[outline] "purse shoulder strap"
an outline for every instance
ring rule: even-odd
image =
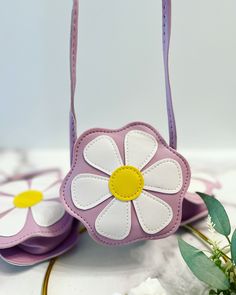
[[[166,99],[167,112],[168,116],[169,134],[169,144],[172,148],[176,149],[177,145],[177,136],[175,120],[170,83],[169,72],[169,50],[171,30],[171,0],[162,0],[162,20],[163,32],[162,36],[163,44],[163,53],[164,65],[165,77]],[[71,90],[70,122],[70,144],[71,158],[72,156],[73,149],[77,136],[77,124],[74,101],[75,97],[76,81],[76,73],[77,55],[78,33],[78,26],[79,4],[79,0],[73,0],[73,5],[71,23],[70,53],[70,68]]]

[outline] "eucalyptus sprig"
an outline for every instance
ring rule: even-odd
[[[186,263],[194,275],[200,280],[209,286],[209,295],[219,294],[220,295],[231,295],[236,294],[236,229],[230,239],[231,227],[228,215],[220,201],[206,194],[197,192],[197,194],[201,197],[206,205],[209,214],[208,227],[211,232],[215,232],[220,236],[224,236],[227,244],[223,246],[217,241],[207,237],[196,229],[191,226],[185,226],[185,228],[191,231],[209,246],[208,250],[203,250],[198,249],[179,238],[179,246],[181,254]]]

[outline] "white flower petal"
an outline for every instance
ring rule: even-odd
[[[179,192],[183,184],[182,170],[180,164],[176,161],[175,160],[166,158],[155,163],[144,171],[143,170],[144,182],[144,188],[148,190],[155,191],[163,193],[172,194]]]
[[[126,136],[125,137],[125,163],[126,165],[130,165],[136,167],[141,170],[148,162],[152,159],[156,152],[158,147],[158,144],[155,138],[151,135],[145,132],[138,130],[133,130],[129,132],[128,132]]]
[[[5,236],[7,237],[15,235],[21,231],[23,229],[26,222],[28,211],[28,209],[24,208],[16,208],[14,209],[5,215],[1,218],[0,219],[0,236]]]
[[[59,198],[60,192],[61,182],[57,182],[57,183],[53,185],[53,186],[46,190],[45,191],[43,194],[45,200],[49,199],[58,198]]]
[[[84,157],[87,162],[88,163],[92,166],[108,174],[109,175],[117,168],[123,165],[121,157],[117,146],[114,140],[109,136],[105,135],[101,135],[96,138],[89,143],[87,145],[84,150]]]
[[[0,214],[7,211],[12,208],[14,208],[13,199],[12,197],[6,196],[0,196]]]
[[[61,203],[60,203],[56,201],[49,201],[45,202],[41,202],[36,205],[31,207],[33,217],[35,221],[39,226],[46,227],[50,226],[54,224],[62,218],[65,213],[65,211]]]
[[[142,228],[146,233],[151,234],[155,234],[163,229],[172,221],[173,215],[172,209],[167,203],[155,196],[147,192],[143,191],[141,195],[136,199],[133,202],[138,218],[140,224]]]
[[[71,193],[73,202],[76,207],[84,210],[92,208],[99,204],[110,197],[111,197],[111,192],[110,194],[108,183],[108,178],[91,174],[78,174],[73,180],[71,186]]]
[[[4,184],[0,185],[0,193],[5,193],[14,196],[19,194],[25,191],[29,190],[29,188],[28,184],[26,180],[17,180],[19,181],[14,181],[8,182]]]
[[[98,216],[95,223],[95,227],[97,232],[101,235],[108,238],[116,240],[123,240],[129,235],[131,227],[131,202],[123,202],[116,199],[113,199],[103,210]]]
[[[44,174],[37,176],[33,178],[32,177],[31,185],[31,189],[34,190],[45,191],[46,189],[57,181],[59,180],[59,176],[58,172],[54,171],[56,172],[52,171],[54,172],[48,172]]]

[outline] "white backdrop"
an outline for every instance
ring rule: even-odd
[[[152,124],[167,137],[167,122],[165,108],[162,55],[161,50],[161,0],[81,0],[80,19],[79,90],[79,131],[92,127],[119,127],[133,120],[142,120]],[[69,44],[70,15],[72,0],[23,0],[1,1],[0,18],[0,97],[1,101],[0,118],[0,147],[46,148],[51,147],[67,147],[68,141],[69,77]],[[236,88],[235,82],[236,56],[236,0],[173,0],[173,30],[171,48],[171,76],[179,139],[179,147],[184,148],[236,148],[235,128]]]

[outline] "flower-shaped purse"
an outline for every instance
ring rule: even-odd
[[[1,184],[0,185],[0,256],[9,263],[17,265],[32,265],[59,255],[65,252],[77,242],[78,236],[78,222],[65,211],[59,199],[59,190],[62,179],[60,171],[53,169],[16,177]]]
[[[186,159],[176,151],[176,130],[169,79],[168,58],[170,34],[171,0],[163,0],[163,47],[167,105],[169,125],[170,144],[168,145],[156,129],[145,123],[137,122],[131,123],[118,130],[102,129],[91,129],[85,132],[77,140],[76,131],[76,119],[74,105],[74,99],[76,79],[77,28],[78,22],[78,1],[74,0],[72,15],[71,42],[71,111],[70,115],[71,129],[71,151],[72,167],[61,187],[61,199],[67,211],[73,216],[83,222],[92,238],[98,242],[108,245],[121,245],[141,240],[163,238],[175,232],[179,227],[182,216],[182,202],[188,188],[190,180],[190,169]]]

